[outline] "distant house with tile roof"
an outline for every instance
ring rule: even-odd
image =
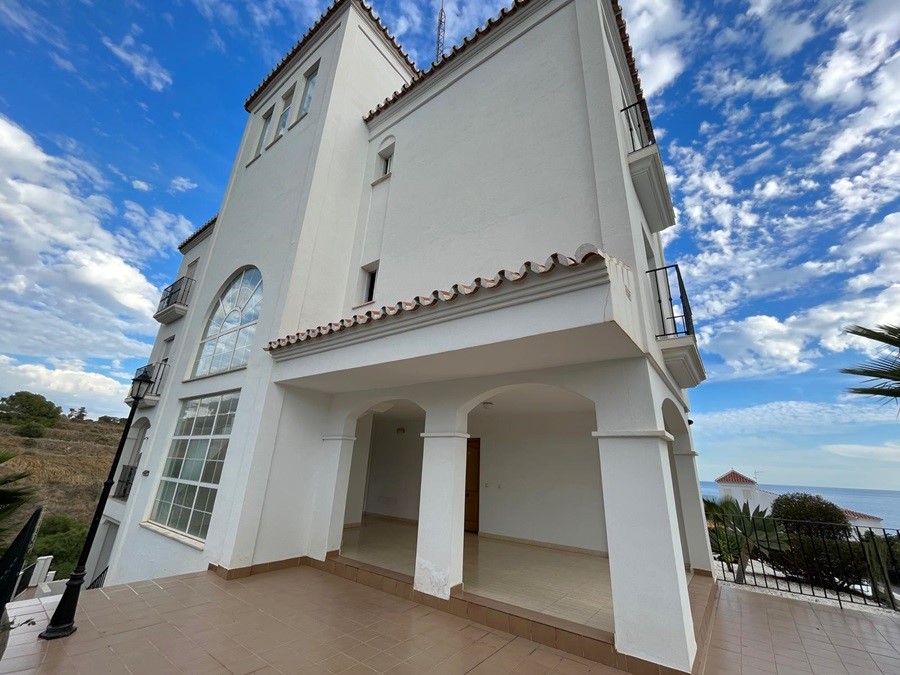
[[[690,390],[706,378],[682,274],[666,258],[661,234],[676,221],[669,188],[618,0],[519,0],[424,71],[414,64],[370,8],[359,0],[336,0],[246,99],[247,122],[218,214],[179,246],[184,261],[154,314],[161,326],[147,367],[155,387],[142,401],[88,570],[114,584],[211,569],[229,580],[300,564],[349,571],[354,581],[382,584],[404,598],[447,609],[477,582],[479,540],[504,550],[519,605],[504,610],[530,616],[544,581],[530,577],[517,547],[556,561],[540,574],[554,579],[564,554],[582,556],[604,591],[578,597],[578,611],[542,599],[545,625],[572,636],[568,648],[587,653],[581,638],[607,643],[596,651],[642,670],[690,672],[708,634],[695,608],[693,580],[711,580],[712,564],[688,419]]]
[[[763,489],[758,484],[756,480],[732,469],[715,480],[717,484],[720,498],[729,497],[734,499],[740,503],[748,503],[751,509],[759,508],[770,510],[773,502],[780,494]],[[862,528],[869,527],[881,528],[883,521],[880,517],[841,507],[851,525]]]

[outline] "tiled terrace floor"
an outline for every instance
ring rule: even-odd
[[[466,592],[606,631],[613,632],[613,614],[608,560],[603,557],[487,538],[467,533],[465,539],[463,578]],[[341,556],[413,577],[415,566],[417,527],[413,525],[377,519],[367,519],[361,527],[345,530],[341,551]]]
[[[788,599],[722,586],[716,615],[714,619],[706,670],[708,674],[756,675],[766,673],[781,675],[809,674],[900,675],[900,613],[888,615],[832,607],[799,600]]]
[[[0,663],[0,673],[122,674],[219,673],[270,675],[280,673],[366,673],[389,672],[393,675],[535,673],[598,673],[621,675],[620,671],[533,643],[305,566],[225,582],[210,572],[89,591],[82,595],[75,635],[47,643],[36,638],[49,619],[39,600],[11,606],[11,615],[19,620],[32,616],[38,624],[14,630],[7,653]]]
[[[40,600],[14,604],[9,608],[14,619],[34,618],[38,624],[13,630],[0,673],[130,674],[205,673],[273,675],[279,673],[391,673],[398,675],[589,673],[623,675],[619,671],[530,642],[308,567],[297,567],[228,582],[207,572],[85,592],[80,603],[77,632],[69,638],[46,643],[36,638],[49,618]],[[712,675],[869,673],[884,675],[900,675],[900,618],[833,608],[722,587],[705,673]]]

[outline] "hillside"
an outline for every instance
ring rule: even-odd
[[[0,424],[0,452],[17,454],[4,467],[11,471],[28,471],[31,475],[28,481],[37,490],[35,505],[43,504],[46,514],[69,515],[85,523],[90,521],[122,431],[122,426],[89,421],[77,422],[62,418],[54,427],[47,430],[45,437],[37,439],[26,439],[15,435],[16,426]],[[33,509],[26,509],[25,518]]]

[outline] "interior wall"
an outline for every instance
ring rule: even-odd
[[[590,435],[597,423],[593,412],[542,414],[474,415],[469,417],[468,432],[472,438],[481,438],[480,532],[601,552],[607,551],[604,509],[600,478],[600,464],[597,440]]]
[[[356,438],[353,450],[344,520],[344,524],[357,524],[361,522],[365,499],[369,464],[373,425],[373,414],[368,414],[363,416],[358,420],[355,434]]]
[[[365,505],[365,512],[418,521],[423,451],[423,440],[420,434],[424,432],[425,415],[414,417],[388,417],[378,414],[374,416],[369,466],[369,474]],[[404,433],[398,433],[398,429],[403,429]]]

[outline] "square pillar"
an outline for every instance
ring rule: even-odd
[[[684,531],[690,565],[693,570],[701,570],[709,573],[712,569],[712,557],[709,538],[696,463],[697,452],[680,453],[676,451],[674,455],[674,471],[677,481],[683,519]]]
[[[462,582],[463,566],[465,494],[466,444],[469,434],[456,432],[426,432],[422,434],[424,441],[414,588],[423,593],[445,599],[449,599],[451,589]]]
[[[355,436],[334,435],[323,437],[323,445],[319,463],[320,469],[309,542],[309,556],[317,560],[324,560],[329,552],[339,550],[342,538],[344,518]]]
[[[619,652],[684,672],[690,672],[697,652],[693,629],[669,458],[668,444],[673,438],[663,430],[642,431],[605,431],[593,433],[598,438],[614,615],[615,647]]]

